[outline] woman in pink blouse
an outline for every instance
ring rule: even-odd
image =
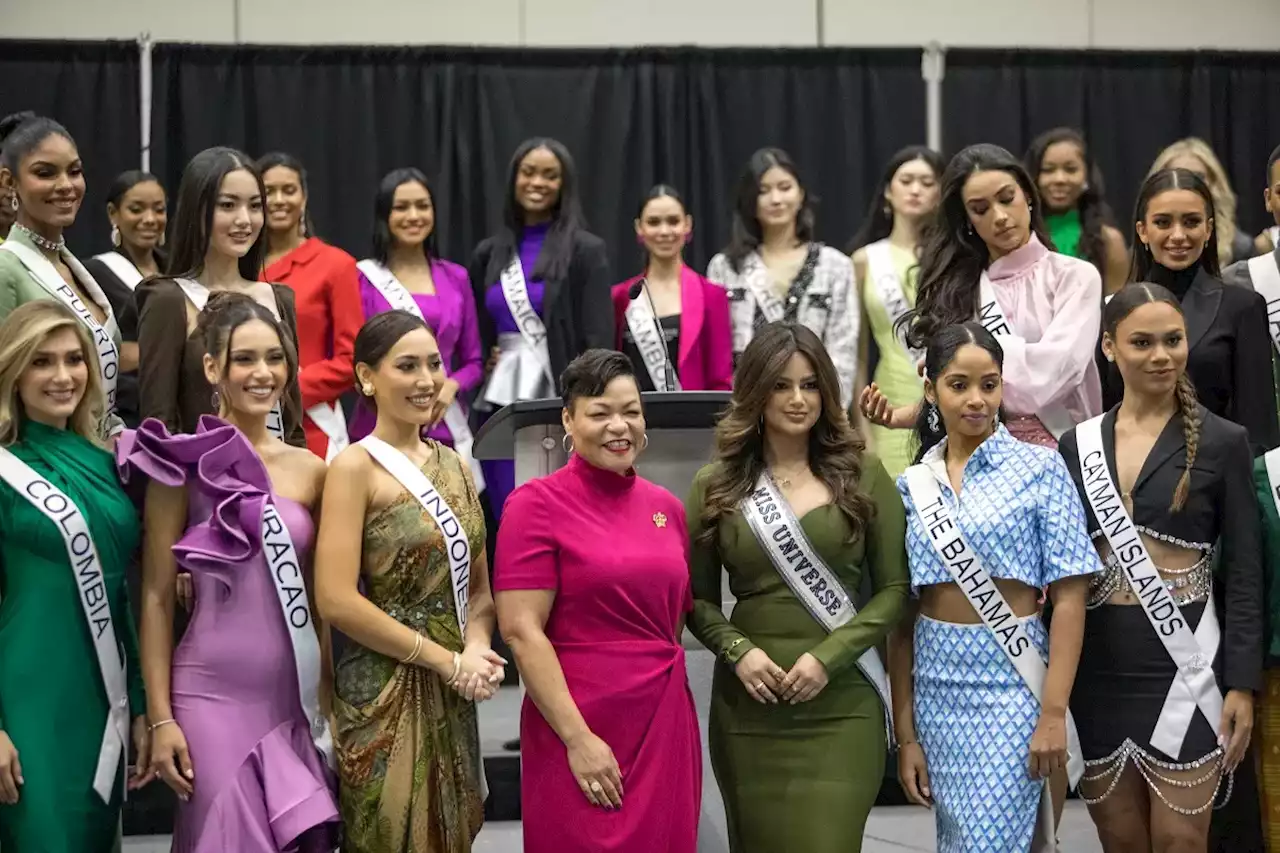
[[[733,370],[732,339],[727,291],[707,280],[684,264],[682,255],[694,223],[677,191],[668,185],[658,184],[645,196],[634,224],[637,238],[647,253],[644,273],[614,286],[612,292],[618,349],[628,355],[635,366],[640,391],[683,390],[730,390]],[[676,369],[675,381],[668,383],[665,374],[668,363]]]
[[[1007,151],[995,145],[983,144],[967,147],[952,159],[942,178],[941,220],[922,250],[916,309],[908,316],[910,345],[924,349],[938,329],[976,319],[999,339],[1005,354],[1003,374],[1006,427],[1017,438],[1056,449],[1058,437],[1071,427],[1101,412],[1101,387],[1094,356],[1100,330],[1102,298],[1100,273],[1089,263],[1053,252],[1040,215],[1036,186],[1022,164]],[[892,408],[873,382],[861,395],[862,412],[876,424],[905,428],[914,424],[920,405]]]

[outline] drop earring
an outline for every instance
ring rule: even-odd
[[[114,247],[120,247],[122,240],[120,231],[118,225],[113,223],[111,228],[110,237],[111,242]]]
[[[941,425],[938,406],[934,402],[929,404],[929,412],[927,416],[927,425],[931,432],[937,433],[941,431]]]
[[[215,414],[221,411],[221,397],[218,389],[213,389],[211,396],[211,404]]]

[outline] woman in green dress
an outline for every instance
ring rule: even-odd
[[[0,848],[7,853],[107,853],[117,849],[124,770],[130,738],[138,752],[137,767],[146,768],[148,739],[134,625],[127,599],[125,573],[138,543],[138,515],[117,481],[113,459],[100,443],[98,428],[105,407],[92,340],[73,312],[51,300],[28,303],[12,312],[0,328],[0,645]],[[150,780],[144,775],[129,779],[130,789]]]
[[[483,512],[467,464],[448,446],[422,437],[444,376],[439,347],[421,318],[404,311],[390,311],[368,320],[355,339],[354,360],[358,391],[378,416],[372,433],[334,458],[326,479],[315,566],[317,604],[324,619],[353,640],[336,665],[334,698],[335,740],[340,781],[340,810],[345,826],[344,853],[467,853],[482,825],[484,793],[475,703],[491,697],[504,677],[505,661],[489,648],[496,619],[486,559]]]
[[[898,321],[914,307],[918,274],[918,252],[921,230],[936,208],[940,197],[939,180],[946,163],[938,153],[924,146],[910,146],[898,152],[889,160],[863,225],[849,247],[862,300],[864,326],[869,325],[871,334],[860,333],[859,371],[854,394],[856,400],[867,385],[870,356],[870,338],[874,338],[876,353],[873,383],[895,406],[915,403],[923,397],[923,384],[916,365],[922,355],[914,353],[905,345],[904,332],[896,329]],[[871,445],[891,478],[896,478],[911,462],[911,433],[870,423],[867,428]],[[851,417],[859,417],[855,407]]]
[[[905,610],[909,584],[904,541],[904,511],[893,481],[879,460],[865,450],[841,408],[836,372],[818,337],[803,326],[775,322],[759,329],[738,362],[731,405],[716,431],[716,459],[697,474],[687,505],[694,607],[688,624],[695,636],[724,663],[714,673],[709,730],[711,761],[724,800],[732,853],[776,853],[783,850],[841,853],[860,850],[865,822],[879,791],[886,759],[888,683],[876,648]],[[859,613],[850,596],[868,571],[875,592]],[[721,565],[737,602],[729,619],[722,612]]]

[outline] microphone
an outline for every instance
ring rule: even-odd
[[[674,367],[670,360],[668,347],[665,338],[662,327],[657,315],[656,308],[648,291],[646,278],[642,277],[628,289],[628,301],[635,301],[643,291],[650,306],[652,320],[658,335],[658,339],[662,348],[665,370],[662,391],[673,391],[670,379],[676,375]]]

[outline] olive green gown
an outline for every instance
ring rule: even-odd
[[[849,543],[848,519],[833,505],[820,506],[800,519],[801,527],[820,556],[854,595],[865,571],[870,571],[875,594],[853,620],[830,634],[809,613],[780,576],[739,512],[720,520],[713,547],[699,544],[704,493],[712,464],[697,473],[686,508],[691,541],[691,565],[694,606],[688,625],[693,633],[720,661],[714,674],[710,714],[709,745],[713,769],[724,801],[732,853],[852,853],[861,849],[865,823],[880,788],[886,761],[886,717],[877,693],[855,664],[860,654],[883,639],[903,613],[909,592],[904,509],[894,483],[875,454],[865,453],[861,487],[877,507],[864,535]],[[758,646],[786,671],[807,651],[826,667],[830,684],[812,701],[795,705],[758,703],[746,692],[732,667],[747,651]],[[722,613],[721,564],[737,602],[729,619]]]
[[[24,778],[17,806],[0,805],[0,850],[7,853],[106,853],[117,848],[123,781],[118,781],[110,804],[104,803],[92,788],[109,705],[92,641],[62,538],[52,523],[4,481],[0,482],[0,725],[17,748]],[[116,635],[125,655],[131,717],[146,711],[138,663],[136,632],[127,599],[125,572],[138,544],[139,526],[136,511],[117,481],[112,455],[75,434],[29,421],[23,425],[20,440],[7,449],[63,492],[85,516],[99,554]]]

